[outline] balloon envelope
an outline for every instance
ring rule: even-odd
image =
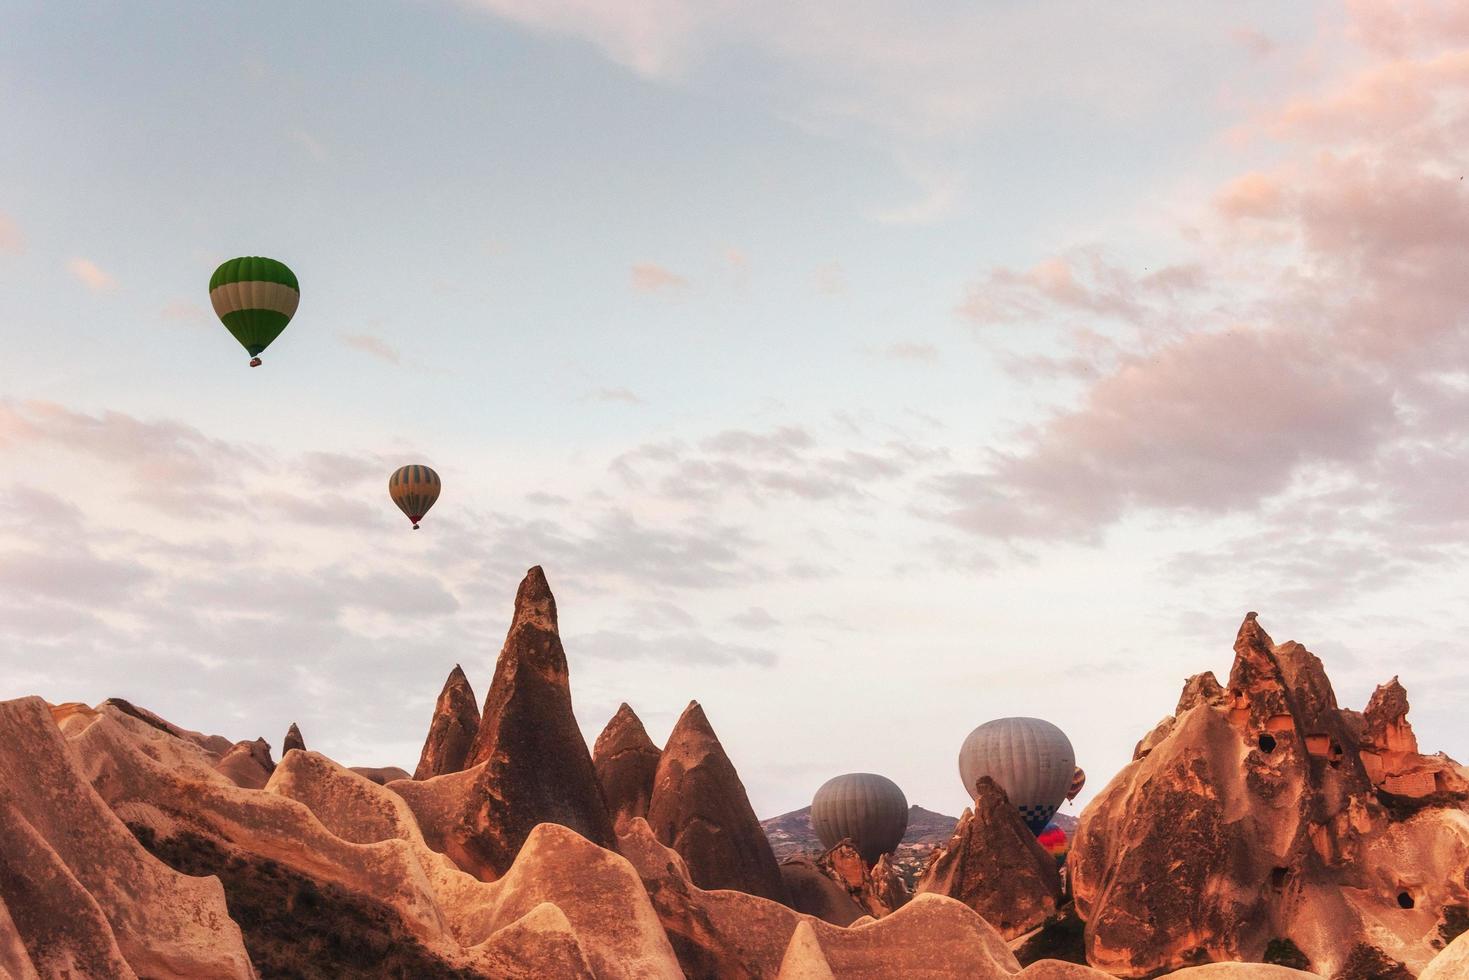
[[[412,522],[415,528],[437,499],[441,489],[441,482],[437,473],[426,465],[409,465],[397,469],[390,478],[389,487],[390,497]]]
[[[264,257],[248,256],[228,260],[217,268],[210,280],[210,299],[216,314],[239,343],[253,356],[259,355],[283,330],[297,311],[300,296],[299,285],[294,273],[280,261]]]
[[[1068,738],[1058,727],[1042,719],[1015,717],[990,721],[973,730],[962,744],[958,760],[961,779],[973,799],[978,778],[988,775],[1003,789],[1033,833],[1040,834],[1063,801],[1070,786],[1075,768],[1074,752]]]
[[[1058,826],[1051,824],[1044,829],[1037,839],[1041,846],[1053,857],[1063,857],[1069,850],[1069,843],[1066,833]]]
[[[907,825],[908,803],[901,789],[890,779],[873,773],[849,773],[834,777],[823,784],[814,795],[811,808],[811,822],[823,845],[829,849],[848,837],[870,866],[882,855],[893,851],[901,841]]]
[[[1070,787],[1068,789],[1066,796],[1068,802],[1075,799],[1085,785],[1086,775],[1083,769],[1077,767],[1074,772]]]

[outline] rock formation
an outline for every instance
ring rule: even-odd
[[[242,741],[234,744],[216,764],[216,769],[239,786],[254,789],[263,788],[275,766],[271,756],[270,745],[262,737],[252,741]]]
[[[632,818],[647,817],[654,781],[661,756],[660,751],[648,736],[640,720],[629,705],[624,702],[597,738],[593,751],[593,762],[608,810],[617,829]]]
[[[559,638],[555,602],[541,568],[531,568],[518,588],[513,620],[499,658],[465,770],[426,780],[393,783],[393,788],[409,802],[431,845],[449,855],[462,867],[488,880],[505,873],[534,826],[549,822],[570,828],[600,847],[615,847],[615,837],[588,748],[573,715],[566,658]]]
[[[411,779],[410,773],[399,767],[364,767],[356,766],[350,767],[351,771],[379,785],[384,785],[398,780]]]
[[[294,749],[305,750],[304,740],[297,724],[292,722],[282,742],[282,758],[287,753]]]
[[[792,909],[838,926],[847,926],[867,913],[857,902],[844,884],[838,882],[808,857],[792,857],[780,863],[779,868],[788,903]]]
[[[117,829],[135,848],[139,840],[162,862],[188,875],[169,895],[212,889],[220,901],[214,919],[221,929],[240,922],[250,958],[262,975],[542,978],[547,976],[678,979],[677,961],[635,870],[622,858],[553,823],[534,828],[507,873],[496,883],[480,882],[428,847],[402,798],[313,752],[291,753],[263,791],[240,788],[214,771],[201,749],[148,729],[120,713],[99,713],[85,729],[75,725],[67,740],[77,769],[89,773],[105,804],[127,824]],[[150,962],[147,977],[253,976],[221,969],[170,970]],[[93,895],[146,904],[105,884],[89,886]],[[0,744],[13,736],[0,713]],[[161,873],[178,877],[145,854],[141,857]],[[193,909],[184,905],[173,914],[193,919]],[[150,940],[151,948],[168,948],[165,940]],[[94,976],[126,976],[100,969]]]
[[[1469,900],[1469,820],[1456,793],[1464,773],[1448,759],[1419,756],[1405,720],[1407,700],[1396,682],[1379,689],[1365,716],[1339,709],[1320,660],[1296,642],[1275,645],[1251,612],[1240,628],[1227,687],[1207,673],[1188,680],[1176,712],[1139,743],[1134,759],[1084,811],[1069,862],[1077,910],[1086,921],[1086,952],[1091,965],[1121,976],[1140,976],[1214,960],[1260,961],[1270,949],[1293,950],[1291,959],[1324,976],[1372,975],[1400,962],[1404,976],[1420,971],[1436,951],[1440,930]]]
[[[238,926],[230,918],[219,881],[182,876],[151,858],[91,785],[41,698],[0,702],[0,914],[0,961],[14,977],[186,977],[255,978]],[[73,715],[81,730],[104,716],[90,709]]]
[[[1455,939],[1440,953],[1433,959],[1429,965],[1420,975],[1418,980],[1462,980],[1469,975],[1469,931]]]
[[[772,851],[749,802],[740,779],[698,703],[691,701],[672,730],[657,767],[647,820],[657,838],[683,856],[693,882],[703,889],[734,889],[777,901],[786,900],[780,874]]]
[[[1061,884],[1054,859],[1042,848],[1008,799],[1003,789],[989,777],[979,778],[973,810],[964,812],[949,843],[935,853],[914,891],[919,894],[941,894],[959,900],[980,914],[1010,940],[1041,926],[1056,910],[1060,902]]]
[[[790,946],[802,923],[811,931],[831,972],[839,977],[962,977],[977,980],[1007,980],[1020,966],[998,933],[965,905],[939,896],[922,896],[878,922],[863,917],[849,930],[800,914],[780,904],[736,890],[703,890],[691,881],[683,858],[656,840],[646,820],[633,819],[619,838],[620,850],[637,869],[687,977],[706,978],[773,978],[787,967],[814,968],[810,955],[790,960]]]
[[[463,770],[466,758],[477,735],[480,723],[480,713],[472,689],[461,667],[457,663],[450,673],[437,700],[429,730],[413,778],[420,780]]]
[[[869,866],[850,840],[843,839],[813,860],[790,859],[780,866],[783,879],[802,888],[803,897],[790,896],[792,907],[836,924],[847,925],[852,919],[842,920],[849,905],[860,914],[880,919],[905,904],[910,898],[905,884],[885,854],[881,856],[876,865]],[[816,890],[805,878],[805,867],[810,867],[835,887],[837,893],[848,899],[845,904],[830,900],[825,889]],[[811,903],[809,909],[802,903]]]
[[[1382,801],[1412,810],[1415,801],[1437,798],[1437,802],[1463,805],[1469,798],[1469,784],[1460,768],[1444,755],[1424,756],[1419,753],[1417,739],[1407,718],[1409,705],[1406,691],[1396,677],[1375,690],[1364,713],[1359,752],[1368,777]]]

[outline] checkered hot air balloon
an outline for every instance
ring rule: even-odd
[[[959,772],[966,789],[974,798],[979,777],[989,776],[1001,787],[1033,833],[1040,834],[1062,803],[1071,785],[1075,769],[1074,751],[1068,738],[1057,726],[1041,719],[1020,717],[992,720],[973,730],[964,741],[959,754]]]
[[[260,366],[259,354],[275,340],[292,318],[298,307],[300,293],[297,278],[285,264],[270,258],[248,256],[227,260],[216,269],[210,281],[210,297],[214,310],[229,331],[251,356],[250,367]]]
[[[392,474],[389,483],[389,493],[392,500],[411,521],[415,530],[419,529],[419,523],[438,498],[441,488],[440,476],[428,466],[415,464],[401,467]]]

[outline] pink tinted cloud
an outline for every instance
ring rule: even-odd
[[[1381,54],[1400,55],[1411,51],[1447,45],[1469,43],[1469,8],[1457,0],[1348,0],[1349,34],[1365,46]]]
[[[85,258],[77,257],[68,261],[67,268],[72,275],[87,288],[95,292],[106,291],[116,286],[117,282],[113,276],[102,269],[94,262]]]
[[[1192,264],[1170,266],[1138,275],[1110,262],[1096,248],[1076,249],[1041,261],[1029,269],[995,268],[972,287],[955,312],[979,325],[1032,321],[1048,315],[1091,315],[1140,322],[1148,318],[1150,307],[1157,299],[1200,290],[1206,281],[1202,268]]]
[[[393,364],[401,364],[401,352],[381,338],[370,334],[340,335],[340,340],[345,346],[368,355]]]
[[[1469,371],[1469,182],[1459,180],[1459,151],[1469,118],[1469,51],[1437,51],[1423,57],[1389,59],[1343,77],[1327,88],[1293,99],[1257,124],[1259,134],[1286,142],[1281,163],[1238,175],[1212,194],[1212,216],[1194,249],[1199,258],[1154,281],[1104,262],[1094,251],[1072,251],[1024,271],[997,269],[972,290],[960,311],[980,324],[1082,314],[1136,328],[1133,339],[1072,366],[1103,365],[1077,403],[1018,435],[1016,449],[991,453],[983,466],[934,477],[924,513],[981,534],[1004,537],[1088,537],[1138,509],[1223,513],[1254,510],[1275,499],[1286,512],[1301,479],[1334,469],[1373,491],[1388,511],[1419,499],[1421,513],[1457,513],[1440,494],[1395,491],[1384,458],[1426,458],[1420,447],[1442,439],[1449,419],[1462,419],[1432,379],[1441,373]],[[1079,349],[1062,354],[1016,356],[1015,368],[1064,371]],[[1183,326],[1179,332],[1146,332],[1153,317]]]
[[[18,224],[7,214],[0,212],[0,255],[18,255],[23,253],[25,249],[25,241]]]
[[[640,263],[632,266],[630,273],[631,286],[637,291],[647,293],[654,293],[668,289],[676,289],[687,285],[687,279],[659,265],[651,263]]]

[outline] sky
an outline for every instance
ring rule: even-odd
[[[1046,717],[1066,730],[1091,781],[1072,814],[1120,769],[1195,672],[1227,673],[1238,622],[1252,609],[1277,641],[1300,640],[1323,659],[1342,706],[1362,709],[1375,685],[1400,675],[1423,748],[1466,759],[1469,382],[1469,12],[1450,2],[1163,5],[1052,0],[963,3],[484,0],[295,4],[67,4],[12,0],[0,10],[0,480],[0,697],[135,701],[188,728],[279,744],[288,724],[343,764],[414,767],[443,678],[459,662],[482,699],[526,568],[542,564],[557,596],[577,718],[590,741],[625,699],[660,743],[690,698],[702,703],[762,817],[802,806],[826,777],[854,769],[890,775],[914,803],[955,814],[968,802],[955,768],[959,743],[980,722],[1010,714]],[[301,309],[257,370],[211,313],[206,286],[216,264],[241,253],[278,257],[300,277]],[[388,501],[386,477],[405,462],[433,465],[445,490],[418,533]]]

